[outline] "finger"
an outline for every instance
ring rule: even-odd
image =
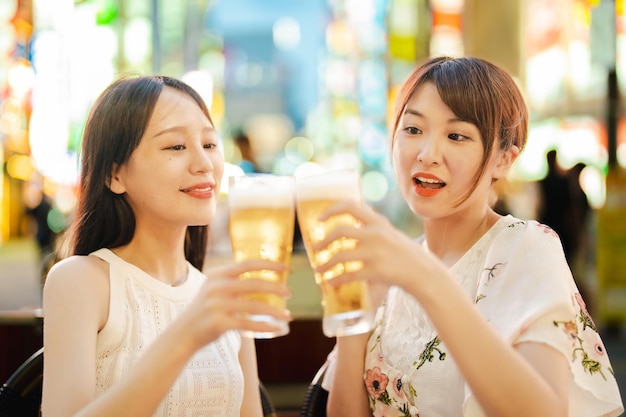
[[[341,245],[342,248],[347,248],[351,249],[355,247],[364,234],[361,229],[350,226],[344,225],[342,226],[338,226],[329,231],[327,235],[321,240],[312,245],[312,249],[316,252],[325,249],[335,242],[341,240],[350,239],[351,241]]]
[[[315,272],[323,276],[329,271],[333,270],[333,273],[341,273],[342,274],[352,270],[361,269],[364,267],[363,258],[358,250],[341,250],[329,258],[328,261],[316,267]]]

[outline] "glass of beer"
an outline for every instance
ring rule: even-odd
[[[340,250],[355,248],[356,240],[343,238],[334,241],[324,249],[313,251],[312,246],[324,239],[329,231],[340,225],[358,226],[358,221],[352,216],[346,214],[332,217],[324,221],[319,220],[320,215],[332,205],[344,200],[362,201],[358,172],[346,170],[329,172],[296,178],[296,206],[297,216],[309,262],[313,268],[326,262]],[[337,265],[323,274],[315,273],[315,278],[322,291],[323,319],[323,332],[328,337],[352,335],[369,332],[373,326],[373,313],[370,308],[369,293],[367,283],[359,281],[337,286],[330,285],[327,281],[347,271],[358,270],[364,266],[360,260]]]
[[[294,177],[269,174],[249,174],[229,178],[228,206],[229,210],[229,232],[234,259],[239,262],[250,259],[261,259],[273,261],[288,265],[291,259],[295,221],[294,192]],[[289,326],[287,322],[277,321],[272,317],[263,315],[252,315],[251,320],[270,323],[280,329],[274,332],[242,332],[246,336],[263,340],[289,334]],[[270,270],[249,271],[241,275],[240,279],[249,279],[253,278],[285,283],[288,275],[287,271],[280,273]],[[249,296],[253,299],[260,300],[280,309],[286,309],[286,299],[274,294],[258,293]]]

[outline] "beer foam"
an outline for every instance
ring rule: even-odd
[[[360,183],[355,173],[331,173],[321,175],[313,175],[309,177],[301,177],[296,180],[296,192],[298,200],[346,200],[344,199],[357,200],[360,198]]]
[[[270,207],[274,208],[279,207],[292,207],[294,204],[293,190],[288,187],[281,188],[279,184],[272,187],[265,186],[261,187],[256,187],[230,188],[228,200],[231,207]]]

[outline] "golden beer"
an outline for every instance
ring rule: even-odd
[[[355,248],[356,240],[344,238],[336,240],[326,247],[318,251],[313,251],[312,246],[325,238],[329,231],[340,225],[358,226],[357,220],[349,215],[334,216],[322,222],[318,220],[322,213],[331,206],[342,200],[350,199],[356,201],[361,201],[358,176],[357,172],[341,171],[342,172],[317,175],[297,179],[296,190],[297,201],[296,206],[300,228],[310,264],[314,268],[326,262],[340,250]],[[315,278],[322,291],[322,301],[324,312],[323,328],[326,335],[330,337],[362,333],[371,330],[372,322],[368,288],[365,282],[359,281],[337,286],[330,285],[327,281],[347,271],[359,270],[363,265],[361,260],[339,264],[322,274],[315,273]]]
[[[233,256],[236,261],[242,261],[250,259],[264,259],[289,265],[292,253],[295,215],[293,188],[293,181],[291,177],[266,174],[254,174],[246,176],[230,178],[228,203],[229,207],[229,232]],[[269,270],[260,270],[243,273],[239,278],[244,279],[258,278],[274,282],[286,283],[288,272],[279,273]],[[282,310],[286,308],[285,298],[272,294],[260,294],[250,295],[251,298],[263,301]],[[272,323],[281,327],[281,332],[254,334],[256,338],[268,338],[286,334],[289,330],[287,323],[275,323],[271,317],[252,316],[255,320]]]

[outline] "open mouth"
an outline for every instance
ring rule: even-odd
[[[181,191],[185,193],[194,192],[208,192],[212,190],[214,188],[212,187],[204,187],[200,188],[196,188],[182,189]]]
[[[441,181],[429,178],[419,177],[420,176],[413,178],[413,180],[417,186],[427,189],[431,189],[434,190],[443,188],[446,184],[446,183]]]

